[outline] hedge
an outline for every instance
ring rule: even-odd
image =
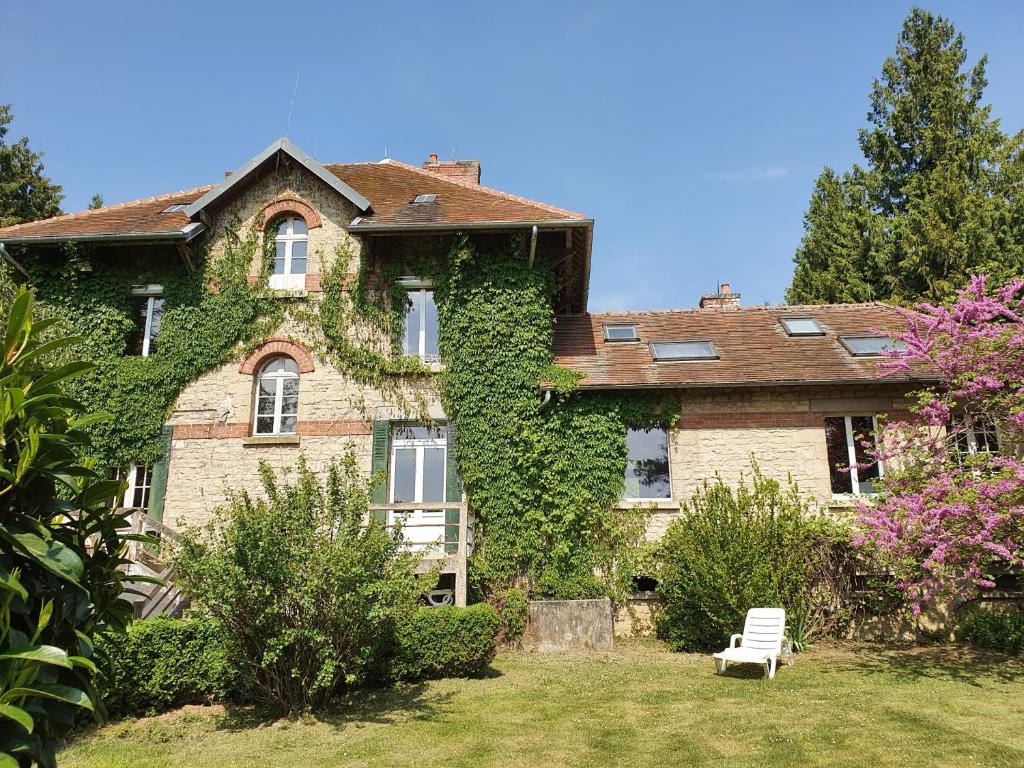
[[[967,615],[961,622],[957,631],[957,638],[976,646],[1014,655],[1024,654],[1024,611],[1000,614],[979,610]]]
[[[448,606],[437,608],[424,608],[417,611],[410,620],[397,628],[393,653],[388,665],[388,677],[393,680],[410,681],[448,677],[468,677],[480,674],[494,658],[500,625],[498,612],[488,604],[477,604],[463,608]]]
[[[111,662],[109,671],[100,678],[98,687],[111,716],[123,716],[153,713],[190,703],[201,703],[226,697],[230,693],[234,675],[226,657],[221,631],[216,622],[209,618],[179,619],[160,617],[133,622],[126,636],[100,643],[97,650],[108,655]]]

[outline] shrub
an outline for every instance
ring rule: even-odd
[[[266,498],[255,500],[246,493],[234,493],[205,529],[187,530],[178,560],[178,580],[184,592],[221,622],[227,650],[251,701],[281,715],[322,707],[340,687],[362,684],[378,668],[397,621],[414,613],[421,592],[412,555],[404,554],[400,540],[377,524],[364,527],[372,484],[361,477],[354,453],[350,449],[340,461],[329,466],[322,486],[300,456],[295,485],[279,482],[266,464],[260,468]]]
[[[1015,655],[1024,654],[1024,611],[1002,614],[996,614],[986,611],[978,610],[970,613],[961,621],[957,633],[958,639],[980,647]]]
[[[120,636],[102,644],[100,649],[112,658],[112,670],[104,676],[99,687],[112,715],[150,714],[189,703],[201,703],[226,697],[231,689],[234,673],[227,661],[224,633],[218,623],[210,618],[178,619],[160,617],[134,622],[126,636]]]
[[[394,640],[394,653],[389,666],[389,677],[395,680],[408,681],[449,677],[468,677],[480,674],[495,657],[500,621],[497,611],[489,604],[477,604],[463,608],[448,606],[436,608],[422,608],[397,624]]]
[[[747,609],[762,606],[784,606],[790,619],[799,617],[804,641],[808,643],[814,631],[824,632],[844,609],[843,578],[826,578],[822,566],[846,567],[846,560],[835,556],[836,547],[843,547],[840,535],[824,516],[814,514],[792,480],[785,489],[779,482],[762,475],[755,461],[750,484],[742,477],[737,488],[730,487],[719,478],[700,487],[679,518],[671,523],[654,556],[658,582],[656,591],[661,603],[656,622],[657,634],[675,650],[702,650],[723,647],[731,633],[740,631]]]
[[[529,601],[527,594],[524,590],[513,588],[492,597],[492,603],[497,609],[501,624],[499,643],[515,647],[519,645],[524,634],[528,617]]]
[[[111,510],[107,501],[121,490],[119,482],[104,480],[84,458],[91,448],[85,429],[103,417],[83,415],[83,405],[66,396],[68,381],[93,369],[92,365],[79,359],[55,366],[54,357],[66,358],[74,339],[41,337],[57,321],[33,319],[33,294],[22,288],[7,308],[9,312],[0,348],[0,765],[56,765],[55,745],[83,711],[103,712],[94,688],[94,641],[103,635],[122,632],[132,617],[131,605],[121,597],[129,577],[123,568],[125,514]]]

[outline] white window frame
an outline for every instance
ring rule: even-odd
[[[163,285],[150,284],[142,286],[132,286],[131,291],[132,296],[145,299],[145,320],[143,332],[141,356],[147,357],[150,353],[153,331],[152,327],[155,304],[157,299],[163,300]]]
[[[603,328],[604,342],[616,343],[631,342],[639,341],[640,339],[637,327],[635,323],[622,322],[620,323],[604,323]],[[611,337],[611,332],[618,329],[630,329],[632,335],[624,338]]]
[[[856,442],[852,425],[853,418],[869,418],[871,422],[871,429],[873,440],[877,429],[877,416],[873,414],[854,414],[842,416],[830,413],[828,417],[844,419],[849,474],[851,481],[851,493],[833,493],[833,498],[840,499],[854,497],[873,496],[877,495],[878,491],[864,492],[860,490],[858,463],[856,455]],[[878,475],[878,480],[883,479],[885,472],[884,463],[877,459]],[[831,483],[831,466],[830,469],[830,485]]]
[[[624,496],[620,501],[631,504],[642,504],[651,503],[662,504],[674,500],[673,491],[672,464],[672,448],[671,429],[662,427],[655,427],[655,429],[659,429],[665,433],[666,443],[666,456],[668,463],[668,478],[669,482],[668,495],[663,497],[632,497]],[[627,440],[630,429],[631,428],[627,428]],[[627,469],[628,467],[628,452],[627,454]]]
[[[425,304],[426,292],[434,293],[434,284],[430,281],[415,277],[403,277],[398,280],[398,284],[405,289],[411,302],[418,303],[420,322],[416,350],[404,349],[407,336],[403,333],[403,351],[405,355],[418,357],[422,362],[429,364],[440,364],[440,354],[426,354],[426,324],[422,321],[426,317]]]
[[[308,268],[309,249],[308,240],[308,223],[301,217],[292,215],[282,219],[278,219],[275,230],[275,260],[277,243],[284,243],[284,274],[271,273],[269,280],[269,286],[274,289],[281,289],[300,290],[305,288],[305,272],[292,272],[293,247],[296,242],[306,242],[306,263]],[[294,221],[302,221],[306,226],[307,232],[303,234],[294,234]],[[282,222],[287,224],[287,233],[282,236],[279,232],[279,227]]]
[[[284,381],[288,379],[296,379],[299,383],[299,389],[301,389],[301,377],[299,373],[284,372],[264,373],[265,369],[272,363],[282,358],[292,359],[285,355],[279,355],[269,359],[262,364],[257,375],[255,385],[256,385],[253,411],[252,432],[254,436],[289,436],[297,434],[298,416],[298,401],[296,405],[296,413],[283,414]],[[258,432],[258,420],[272,414],[259,414],[259,402],[261,398],[261,384],[264,378],[275,381],[274,400],[273,423],[271,432]],[[296,431],[283,432],[281,428],[283,416],[294,416],[296,420]],[[297,391],[296,398],[300,397]]]
[[[984,453],[997,456],[1000,452],[999,437],[999,432],[994,420],[990,420],[996,444],[996,451],[983,450],[979,452],[977,436],[979,432],[988,433],[987,429],[976,430],[975,425],[975,416],[969,413],[965,413],[960,416],[958,420],[963,427],[968,449],[967,456],[974,456],[980,453]],[[954,448],[959,456],[963,455],[959,448],[959,444],[955,443]]]
[[[399,430],[404,427],[427,426],[419,424],[397,424],[393,426],[389,471],[389,498],[394,504],[394,495],[396,474],[395,469],[398,449],[416,449],[415,468],[414,493],[418,501],[422,501],[424,477],[424,448],[442,448],[444,452],[444,461],[442,465],[445,469],[443,476],[442,489],[442,497],[447,496],[447,473],[448,451],[447,426],[444,437],[412,438],[404,438],[398,437]]]
[[[124,508],[135,509],[140,509],[148,512],[151,501],[153,470],[152,466],[134,464],[129,466],[126,479],[127,485],[122,501]],[[142,489],[145,505],[141,507],[133,506],[135,491]]]

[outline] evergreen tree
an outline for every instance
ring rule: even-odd
[[[976,273],[987,273],[999,280],[1024,273],[1024,211],[1022,133],[1008,138],[981,99],[986,82],[984,56],[968,70],[963,37],[948,20],[915,8],[904,23],[895,55],[884,61],[881,78],[873,83],[868,127],[861,130],[859,140],[867,168],[857,166],[839,180],[819,178],[805,220],[805,236],[795,256],[795,276],[786,298],[792,302],[818,302],[872,298],[907,303],[919,300],[946,301]]]
[[[43,174],[43,165],[40,154],[34,152],[30,149],[27,136],[13,143],[8,143],[4,140],[13,117],[10,105],[0,105],[0,228],[24,222],[61,214],[60,203],[63,197],[61,186],[53,184],[51,180]]]
[[[104,201],[103,196],[97,193],[92,196],[89,207],[91,209],[98,209],[104,207]]]

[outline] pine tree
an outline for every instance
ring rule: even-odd
[[[9,125],[13,119],[10,106],[0,104],[0,228],[24,222],[61,214],[60,203],[63,197],[61,186],[53,184],[51,180],[43,174],[43,165],[40,154],[34,152],[30,149],[27,136],[11,144],[4,141]]]
[[[1008,138],[981,99],[986,84],[984,56],[967,71],[964,40],[948,20],[915,8],[905,21],[895,55],[884,61],[881,78],[873,83],[868,127],[860,130],[859,143],[868,167],[855,167],[830,194],[833,205],[821,213],[822,178],[817,183],[805,221],[805,236],[795,256],[795,275],[787,296],[790,301],[818,302],[869,297],[907,303],[919,300],[944,301],[952,298],[973,273],[986,272],[998,280],[1024,273],[1024,227],[1019,218],[1024,209],[1020,181],[1024,176],[1021,133]],[[859,221],[864,239],[835,236],[838,221]],[[842,199],[842,211],[830,209]],[[852,281],[848,288],[838,287],[843,281]]]
[[[98,193],[93,195],[90,202],[89,209],[98,209],[104,207],[104,200],[101,194]]]

